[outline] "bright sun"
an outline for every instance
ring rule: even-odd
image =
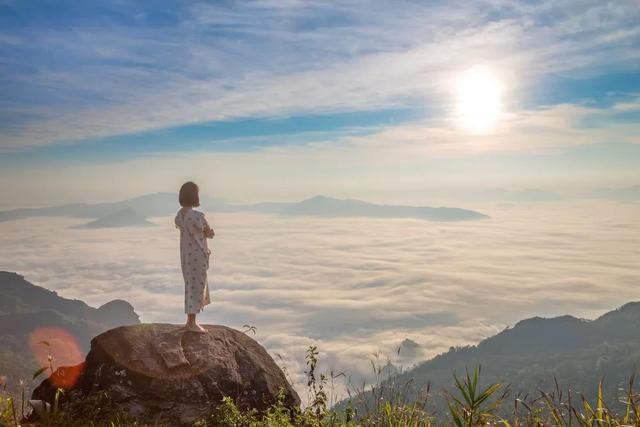
[[[457,100],[457,114],[464,128],[473,132],[481,133],[490,130],[496,122],[501,114],[502,106],[501,98],[502,90],[499,80],[491,70],[483,66],[475,66],[462,73],[457,79],[455,83],[455,88]]]

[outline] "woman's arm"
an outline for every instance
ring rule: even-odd
[[[215,234],[213,230],[210,226],[204,214],[203,213],[200,217],[200,223],[199,225],[201,226],[204,233],[205,237],[209,238],[213,238]]]

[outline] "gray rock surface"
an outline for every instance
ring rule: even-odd
[[[244,333],[224,326],[204,325],[208,333],[183,332],[177,325],[161,324],[141,324],[113,329],[94,338],[84,364],[78,367],[82,372],[72,387],[62,378],[66,372],[61,368],[34,390],[33,398],[52,402],[56,384],[64,383],[69,387],[61,405],[71,407],[73,402],[92,401],[101,396],[99,418],[107,419],[120,411],[144,422],[171,425],[188,425],[212,412],[225,396],[232,397],[241,408],[254,408],[260,411],[275,403],[280,389],[284,389],[286,406],[292,407],[300,405],[300,399],[280,369],[262,346]]]

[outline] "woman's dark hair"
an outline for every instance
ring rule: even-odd
[[[199,189],[197,185],[193,182],[189,181],[182,185],[179,194],[179,202],[181,206],[186,207],[196,207],[200,206],[199,197]]]

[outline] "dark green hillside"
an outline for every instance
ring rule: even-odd
[[[63,329],[72,335],[83,350],[88,351],[90,341],[93,337],[104,331],[120,325],[139,323],[139,318],[130,304],[122,300],[111,301],[98,308],[91,307],[82,301],[63,298],[56,293],[32,284],[16,273],[0,272],[0,376],[6,376],[8,389],[16,392],[20,378],[26,380],[29,386],[32,374],[38,367],[29,344],[29,337],[32,332],[44,327],[53,327]]]
[[[418,365],[385,382],[386,391],[391,394],[391,390],[411,382],[409,395],[413,398],[430,383],[434,397],[432,403],[438,411],[445,412],[441,390],[453,388],[453,372],[463,376],[466,369],[480,365],[482,369],[481,381],[486,384],[498,382],[509,386],[511,396],[540,397],[539,390],[550,391],[555,390],[554,376],[565,393],[569,388],[574,393],[582,393],[591,400],[595,398],[598,382],[603,379],[605,395],[609,397],[608,403],[613,407],[617,407],[616,397],[626,388],[635,366],[640,364],[640,302],[631,302],[594,320],[586,320],[565,316],[547,319],[538,317],[520,321],[516,325],[482,341],[478,345],[452,349]]]

